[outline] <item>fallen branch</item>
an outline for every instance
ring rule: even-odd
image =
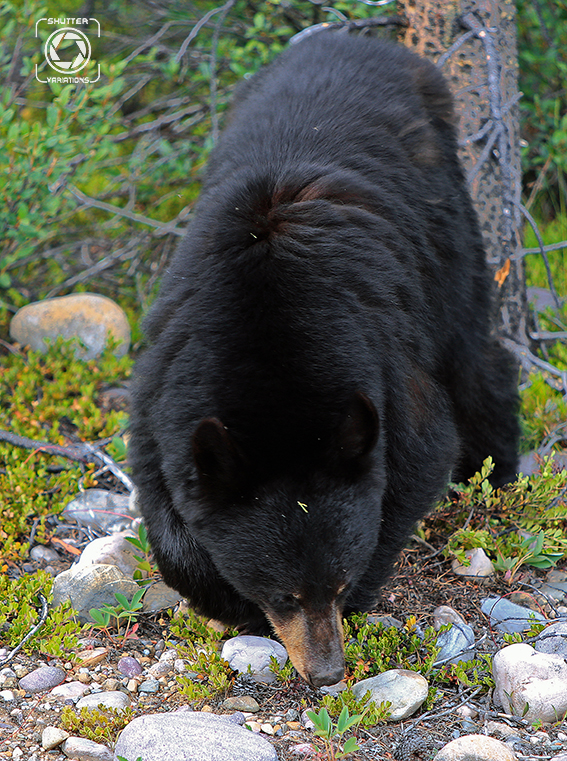
[[[132,480],[118,465],[110,456],[88,443],[71,444],[67,446],[59,445],[48,442],[43,442],[20,436],[4,430],[0,429],[0,440],[17,447],[43,452],[47,454],[64,457],[73,461],[101,465],[108,470],[131,492],[134,487]]]

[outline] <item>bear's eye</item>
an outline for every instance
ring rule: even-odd
[[[284,594],[280,595],[271,599],[271,604],[274,609],[282,609],[297,608],[300,603],[301,599],[301,595],[298,593],[292,593],[288,594]]]

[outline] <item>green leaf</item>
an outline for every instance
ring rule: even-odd
[[[130,604],[127,598],[121,593],[115,593],[115,597],[117,601],[122,607],[123,608],[127,610],[129,608]]]
[[[357,742],[356,738],[352,737],[343,745],[343,752],[337,753],[335,757],[338,759],[342,758],[351,753],[355,751],[360,750],[360,747]]]

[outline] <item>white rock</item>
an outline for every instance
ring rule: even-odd
[[[510,645],[498,652],[494,658],[492,668],[495,681],[494,699],[497,704],[503,706],[505,712],[520,716],[531,722],[539,720],[553,723],[561,720],[567,712],[567,663],[563,657],[553,654],[539,653],[529,645],[522,643]]]
[[[123,531],[111,535],[98,538],[88,543],[84,549],[76,565],[83,566],[98,564],[105,564],[117,566],[126,576],[132,577],[138,562],[133,555],[141,553],[125,537],[136,537],[132,531]]]
[[[41,740],[41,745],[46,750],[50,750],[58,746],[70,736],[68,732],[58,727],[52,726],[48,726],[43,729]]]
[[[470,565],[462,565],[455,559],[452,563],[452,569],[455,574],[470,577],[486,577],[494,574],[494,566],[482,548],[476,548],[465,551],[465,555],[470,562]]]
[[[81,761],[113,761],[113,753],[105,746],[84,738],[72,736],[65,740],[61,747],[66,756],[72,759],[78,759]]]
[[[413,671],[402,669],[392,669],[377,676],[366,679],[353,685],[352,691],[358,699],[362,699],[367,691],[371,691],[371,700],[378,704],[388,701],[392,704],[389,709],[390,713],[388,721],[399,721],[412,715],[423,703],[426,699],[428,694],[428,683],[423,676]]]
[[[69,699],[75,700],[81,698],[89,688],[88,685],[78,681],[74,681],[72,682],[64,683],[53,688],[50,692],[50,696],[57,697],[64,700]]]
[[[77,702],[76,707],[78,711],[83,707],[96,708],[99,704],[103,704],[106,708],[123,709],[127,707],[131,704],[131,699],[124,693],[120,691],[108,691],[106,692],[101,692],[84,696]]]
[[[275,656],[281,668],[288,660],[286,649],[279,643],[268,638],[246,635],[230,638],[224,643],[221,654],[222,658],[228,661],[232,668],[242,673],[248,673],[249,669],[253,677],[258,681],[271,682],[275,681],[275,676],[270,670],[271,656]]]
[[[434,758],[434,761],[516,761],[516,756],[507,745],[496,739],[482,735],[466,735],[450,742],[441,749]]]

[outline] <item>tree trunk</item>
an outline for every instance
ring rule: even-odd
[[[487,260],[497,284],[495,325],[498,334],[522,344],[527,344],[527,304],[522,260],[514,261],[509,258],[521,248],[521,214],[519,209],[521,190],[521,174],[519,144],[518,72],[515,17],[515,6],[512,0],[398,0],[398,9],[408,18],[409,26],[400,31],[400,40],[412,50],[436,63],[447,50],[469,30],[471,36],[443,62],[441,68],[453,92],[459,123],[459,137],[461,156],[483,235]]]

